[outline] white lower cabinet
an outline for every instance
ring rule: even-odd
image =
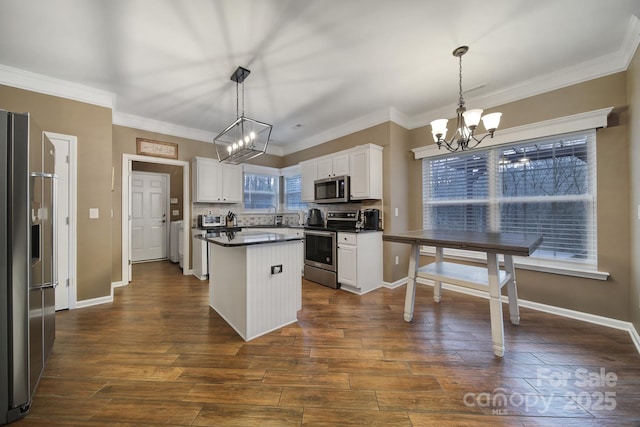
[[[356,233],[338,232],[338,242],[337,255],[338,259],[337,274],[341,289],[359,294],[363,294],[382,286],[383,282],[382,249],[382,232],[364,232]]]

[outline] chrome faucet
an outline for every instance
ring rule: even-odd
[[[272,207],[274,211],[273,216],[272,226],[273,225],[277,225],[277,210],[276,206],[270,204],[269,211]]]

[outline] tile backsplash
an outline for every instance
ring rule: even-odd
[[[206,214],[226,216],[229,211],[236,213],[238,226],[272,225],[274,220],[274,215],[273,211],[268,212],[244,212],[244,204],[200,204],[192,204],[192,225],[197,227],[197,216]],[[381,212],[381,223],[382,221],[382,202],[379,200],[336,204],[321,204],[309,203],[307,208],[319,208],[322,212],[323,219],[327,217],[327,213],[331,211],[356,211],[360,209],[373,208],[378,208]],[[283,225],[292,226],[303,225],[306,214],[308,209],[301,210],[296,212],[289,211],[282,213],[280,208],[276,215],[282,215],[282,221]]]
[[[226,216],[229,211],[236,214],[238,226],[271,225],[274,223],[274,212],[243,212],[244,208],[243,204],[216,205],[196,204],[192,204],[192,226],[197,226],[197,216],[206,214]],[[297,212],[287,212],[285,213],[277,212],[277,215],[281,215],[283,225],[292,226],[300,225],[304,218],[304,210]]]

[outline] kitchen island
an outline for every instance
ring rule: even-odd
[[[241,231],[214,233],[199,237],[209,243],[209,304],[243,339],[247,341],[297,321],[297,313],[301,308],[301,273],[302,255],[300,249],[301,236],[280,234],[261,231]]]

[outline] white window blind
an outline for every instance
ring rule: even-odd
[[[278,206],[279,176],[244,172],[244,205],[246,210],[257,209],[268,209]]]
[[[294,175],[290,176],[283,176],[284,184],[284,197],[285,209],[292,210],[306,209],[307,205],[301,199],[302,188],[302,184],[301,175]]]
[[[596,184],[595,131],[569,134],[500,146],[488,150],[468,152],[423,160],[423,227],[450,230],[516,232],[543,235],[543,244],[532,257],[591,264],[595,266],[597,258],[596,225]]]

